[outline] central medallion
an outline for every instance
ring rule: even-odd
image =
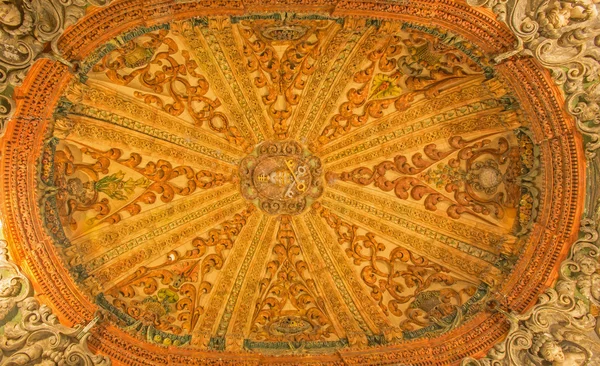
[[[310,154],[310,152],[295,141],[284,141],[280,142],[265,142],[257,146],[254,152],[242,160],[239,171],[242,196],[252,201],[261,209],[270,214],[300,214],[309,202],[321,196],[323,189],[321,177],[322,173],[320,159]]]

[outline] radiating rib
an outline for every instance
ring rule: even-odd
[[[89,79],[86,84],[76,82],[68,89],[67,96],[72,103],[76,103],[74,107],[70,109],[70,113],[77,115],[82,115],[101,120],[113,125],[117,125],[128,128],[155,138],[166,139],[185,147],[195,142],[204,146],[207,152],[212,150],[221,152],[222,160],[230,163],[246,154],[239,146],[227,142],[204,129],[193,126],[188,122],[148,105],[137,99],[125,95],[109,88],[102,84]]]
[[[216,202],[207,205],[193,212],[176,222],[163,225],[150,232],[124,242],[102,254],[83,264],[87,274],[92,274],[92,281],[101,286],[116,280],[127,273],[132,267],[144,264],[178,246],[199,233],[206,231],[219,222],[224,220],[245,208],[247,204],[237,192]]]
[[[218,337],[228,336],[228,342],[227,347],[235,350],[242,349],[243,341],[248,335],[252,314],[258,293],[260,282],[267,260],[275,242],[275,238],[277,223],[276,219],[265,215],[261,221],[259,228],[254,236],[252,243],[236,277],[234,287],[227,297],[227,301],[224,309],[233,316],[221,314],[216,328],[210,324],[209,319],[205,319],[205,323],[198,327],[197,336],[202,339],[214,334]],[[211,329],[216,333],[211,333]]]
[[[339,292],[358,325],[367,336],[375,336],[383,333],[392,336],[395,332],[385,317],[375,305],[372,299],[363,290],[355,275],[354,271],[347,265],[347,256],[341,252],[335,239],[329,235],[329,232],[323,224],[322,219],[317,216],[315,210],[311,209],[312,210],[304,215],[304,223],[322,258]]]
[[[315,106],[321,106],[324,101],[324,95],[330,89],[333,82],[339,74],[347,56],[351,53],[356,43],[367,28],[363,28],[357,31],[346,29],[337,29],[331,32],[331,36],[321,47],[323,54],[316,64],[316,68],[310,77],[303,93],[299,104],[294,110],[289,122],[289,137],[298,139],[297,134],[303,127],[305,123],[313,123],[305,121],[310,110],[313,118],[316,111]]]
[[[328,171],[338,171],[380,158],[412,150],[437,141],[443,141],[453,136],[464,136],[477,132],[490,134],[505,131],[517,127],[518,123],[515,111],[503,112],[496,110],[490,110],[485,114],[447,122],[419,131],[418,139],[413,137],[410,127],[405,135],[403,130],[391,132],[385,138],[375,137],[360,143],[353,147],[342,150],[337,153],[326,158],[324,164]]]
[[[502,252],[509,254],[516,238],[507,235],[511,243],[507,243],[504,236],[500,234],[503,230],[480,223],[476,227],[473,221],[470,226],[464,218],[459,222],[450,218],[432,213],[399,200],[391,200],[387,197],[374,191],[358,190],[346,185],[337,184],[331,188],[344,195],[333,192],[325,192],[324,197],[362,212],[366,212],[379,217],[390,225],[402,230],[426,236],[440,243],[457,249],[494,265],[500,260],[499,255]]]
[[[211,296],[204,307],[205,311],[201,316],[196,326],[192,331],[194,344],[208,346],[208,339],[217,332],[218,322],[221,317],[225,314],[233,314],[233,308],[235,301],[230,306],[229,299],[238,295],[243,282],[244,276],[248,269],[250,263],[253,259],[260,242],[263,232],[272,219],[258,211],[256,215],[252,215],[236,240],[235,245],[228,257],[224,267],[215,282]],[[217,333],[216,336],[224,336],[224,334]],[[222,294],[230,294],[229,298]]]
[[[191,23],[185,23],[181,39],[187,44],[211,82],[215,91],[228,107],[241,131],[248,138],[251,147],[268,138],[268,131],[264,125],[264,117],[251,98],[247,100],[245,95],[238,89],[238,82],[231,70],[232,63],[226,58],[213,32],[205,25],[191,26]]]
[[[187,337],[178,339],[183,343],[189,343],[189,335],[201,316],[205,313],[205,305],[209,294],[213,292],[215,277],[219,275],[232,254],[239,253],[238,241],[246,226],[257,212],[255,206],[251,205],[226,220],[211,226],[209,231],[198,235],[192,240],[172,249],[149,263],[138,267],[132,272],[103,293],[104,299],[113,300],[112,305],[129,315],[143,321],[151,314],[155,314],[154,325],[157,329]],[[174,304],[173,313],[162,316],[143,306],[139,306],[140,300],[144,303],[155,300],[155,304],[162,300],[164,306],[169,303]]]
[[[367,327],[360,313],[352,313],[344,301],[333,277],[338,278],[340,276],[334,273],[335,269],[328,266],[332,262],[324,262],[317,252],[319,241],[313,238],[318,237],[316,233],[311,236],[302,218],[294,216],[294,229],[297,233],[300,244],[308,260],[307,263],[315,277],[317,284],[327,296],[325,298],[331,313],[336,315],[335,320],[336,326],[342,329],[348,339],[349,345],[365,345],[368,343],[366,335],[372,334],[371,330]],[[338,282],[337,285],[344,286]],[[362,325],[365,329],[360,329]],[[350,298],[346,299],[351,302]]]
[[[382,221],[378,217],[367,214],[363,214],[356,212],[328,199],[322,201],[323,206],[341,216],[346,218],[362,227],[367,228],[385,237],[393,243],[413,251],[417,254],[450,269],[457,273],[462,275],[467,280],[474,283],[485,282],[491,285],[498,283],[502,276],[501,272],[490,264],[474,256],[465,256],[465,253],[451,247],[441,244],[434,240],[423,237],[421,235],[409,234],[404,230],[396,228]]]
[[[217,158],[221,156],[218,152],[201,145],[190,143],[190,146],[180,146],[167,140],[167,144],[156,143],[152,137],[119,126],[109,125],[105,122],[80,116],[72,116],[67,120],[58,122],[55,130],[64,138],[68,140],[96,146],[100,143],[104,146],[128,148],[144,156],[153,157],[159,156],[170,161],[183,161],[190,166],[202,169],[209,169],[227,174],[232,174],[237,170],[237,166],[232,163],[227,163]]]
[[[454,274],[447,268],[418,255],[404,247],[398,246],[371,232],[342,218],[325,208],[316,205],[315,208],[322,217],[329,228],[323,228],[324,232],[331,230],[337,238],[338,250],[344,252],[348,257],[348,263],[361,283],[361,288],[369,292],[370,297],[385,314],[389,320],[397,324],[402,331],[413,330],[413,325],[433,325],[435,321],[422,322],[410,317],[410,312],[415,313],[411,309],[422,305],[423,299],[440,291],[450,295],[459,305],[477,292],[477,283],[462,280]]]
[[[359,127],[349,133],[342,138],[334,140],[330,143],[319,148],[317,154],[327,163],[335,160],[332,155],[342,149],[346,149],[353,145],[362,146],[373,140],[379,145],[394,139],[414,133],[418,133],[432,127],[455,120],[483,112],[489,114],[489,110],[494,109],[500,112],[503,108],[503,104],[492,91],[497,87],[495,80],[484,82],[484,78],[476,78],[458,87],[451,88],[439,96],[429,99],[424,99],[414,103],[405,111],[397,111]]]
[[[203,128],[235,144],[243,146],[245,150],[251,149],[252,144],[248,144],[249,136],[242,133],[237,121],[231,120],[228,109],[222,104],[220,99],[214,97],[212,87],[200,72],[197,62],[190,57],[190,53],[180,45],[175,37],[175,33],[165,29],[147,33],[128,43],[128,48],[121,48],[110,51],[93,68],[90,76],[102,80],[108,79],[111,83],[129,87],[120,90],[130,92],[146,104],[153,106],[175,116],[180,116],[196,127]]]
[[[316,141],[332,112],[336,106],[340,97],[356,71],[358,71],[361,64],[375,45],[378,38],[372,28],[368,28],[359,40],[355,44],[354,49],[350,50],[350,54],[343,53],[339,56],[344,56],[348,61],[344,61],[339,58],[335,65],[338,66],[337,73],[333,73],[331,79],[325,80],[303,125],[299,130],[297,135],[299,140],[309,142]]]
[[[129,240],[135,235],[144,235],[153,231],[162,223],[168,222],[172,223],[180,220],[189,221],[187,217],[196,209],[216,200],[221,197],[229,196],[238,189],[233,183],[207,191],[200,191],[193,195],[185,196],[166,204],[144,211],[137,215],[125,219],[112,225],[95,226],[87,232],[76,238],[71,239],[72,247],[67,250],[73,253],[73,258],[78,258],[76,262],[85,262],[98,255],[103,251],[112,249],[120,243]]]

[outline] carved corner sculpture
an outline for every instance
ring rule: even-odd
[[[79,325],[74,328],[70,328],[60,324],[50,308],[45,305],[41,305],[33,296],[30,282],[20,270],[16,264],[9,260],[6,240],[0,240],[0,328],[2,332],[0,339],[0,364],[6,365],[43,364],[68,365],[107,366],[111,364],[107,357],[93,354],[87,347],[87,340],[90,336],[89,329],[97,322],[98,317],[84,327]]]
[[[544,293],[532,310],[522,315],[504,312],[501,308],[502,304],[494,304],[506,317],[511,324],[511,328],[505,341],[495,346],[486,357],[478,360],[468,358],[462,362],[462,366],[525,365],[531,364],[572,365],[598,365],[600,352],[600,329],[598,325],[598,310],[600,306],[600,274],[598,273],[599,239],[597,228],[598,216],[593,219],[584,219],[581,229],[584,236],[573,244],[569,258],[561,264],[559,279],[555,286]]]
[[[545,67],[551,70],[553,78],[563,90],[566,99],[565,105],[569,113],[576,118],[579,129],[589,137],[586,146],[588,156],[593,157],[600,146],[600,18],[598,2],[593,0],[569,1],[526,0],[468,0],[469,5],[490,7],[498,17],[507,25],[517,38],[518,43],[515,50],[498,56],[497,61],[516,55],[532,56]]]
[[[599,177],[600,173],[599,3],[592,2],[494,0],[469,4],[492,8],[499,18],[454,1],[218,1],[120,0],[101,8],[105,1],[0,0],[0,110],[2,122],[0,202],[12,256],[31,271],[32,281],[61,319],[71,324],[91,323],[71,329],[61,325],[50,309],[31,296],[32,285],[9,259],[0,241],[0,364],[43,362],[105,365],[110,358],[129,365],[204,364],[446,364],[471,366],[554,365],[600,365]]]
[[[56,48],[56,42],[65,29],[74,23],[85,14],[85,8],[90,5],[104,6],[111,0],[70,0],[66,1],[58,0],[2,0],[0,6],[0,136],[5,132],[6,125],[14,112],[15,103],[12,97],[14,89],[21,85],[30,67],[39,58],[48,58],[58,59],[69,64],[60,57],[60,52]],[[47,49],[51,47],[51,52]]]

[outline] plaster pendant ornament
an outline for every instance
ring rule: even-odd
[[[243,159],[240,164],[240,182],[243,196],[249,200],[258,200],[257,206],[269,214],[299,214],[313,201],[322,195],[323,190],[321,177],[322,169],[320,160],[312,155],[299,144],[293,141],[285,142],[265,142],[257,147],[255,153]]]

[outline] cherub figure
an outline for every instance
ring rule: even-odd
[[[0,0],[0,23],[11,27],[15,27],[19,26],[22,22],[23,17],[22,12],[19,8],[14,1],[4,0]]]
[[[0,35],[5,32],[14,37],[18,37],[29,33],[33,28],[33,19],[31,15],[31,12],[24,8],[22,1],[8,0],[0,0]]]
[[[588,356],[575,343],[565,340],[561,341],[560,343],[553,338],[552,335],[545,333],[536,333],[533,338],[533,345],[529,351],[530,358],[535,365],[569,366],[584,366],[588,360]]]
[[[597,0],[556,0],[548,3],[548,5],[541,7],[538,12],[537,19],[541,29],[542,33],[548,37],[557,39],[561,37],[566,30],[564,29],[573,25],[573,24],[585,22],[591,19],[595,19],[599,16],[596,6]]]
[[[600,306],[600,275],[598,272],[599,265],[597,260],[586,253],[581,251],[574,255],[573,260],[579,265],[580,271],[576,278],[578,291],[596,305]]]

